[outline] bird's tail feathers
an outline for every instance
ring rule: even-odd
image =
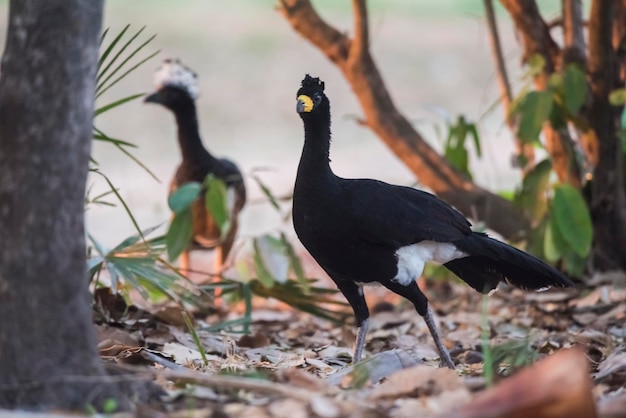
[[[491,238],[484,234],[475,232],[461,240],[454,243],[458,249],[470,255],[469,256],[450,261],[444,265],[479,292],[486,293],[495,288],[499,281],[506,281],[517,287],[525,289],[539,289],[552,286],[557,287],[567,287],[574,286],[573,282],[562,273],[552,266],[535,257],[507,244]]]

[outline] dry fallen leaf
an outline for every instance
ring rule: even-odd
[[[584,353],[576,349],[559,350],[559,352],[512,376],[489,390],[478,395],[472,402],[453,414],[440,415],[439,418],[565,418],[596,418],[597,414],[592,391],[592,384],[588,372],[588,362]]]
[[[596,380],[600,381],[610,376],[618,373],[626,376],[626,352],[614,352],[607,357],[598,367],[598,373],[596,373],[595,378]],[[622,383],[626,380],[621,379]]]
[[[382,383],[372,390],[371,395],[372,399],[408,397],[431,396],[438,395],[444,392],[460,389],[466,390],[462,379],[457,375],[456,371],[445,368],[435,368],[423,365],[419,365],[407,369],[401,370],[391,375]]]

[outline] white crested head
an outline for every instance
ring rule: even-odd
[[[177,59],[166,59],[160,68],[156,72],[154,76],[154,83],[157,89],[160,89],[167,86],[180,88],[188,93],[193,100],[197,99],[199,92],[197,77],[195,73],[185,66]]]

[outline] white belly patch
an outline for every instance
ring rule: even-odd
[[[419,243],[399,248],[395,254],[397,258],[397,275],[392,279],[405,287],[421,276],[426,262],[433,261],[443,264],[455,259],[462,258],[469,255],[459,250],[453,244],[430,241],[422,241]]]

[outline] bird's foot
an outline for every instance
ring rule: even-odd
[[[453,370],[457,369],[455,364],[447,352],[446,355],[440,356],[440,363],[439,367],[441,368],[446,367]]]

